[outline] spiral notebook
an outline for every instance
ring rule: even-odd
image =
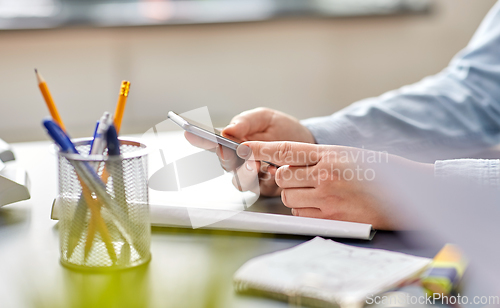
[[[240,292],[266,296],[287,301],[294,304],[318,307],[363,307],[368,296],[377,294],[395,287],[405,281],[422,273],[430,263],[431,259],[383,250],[354,247],[317,237],[312,240],[289,249],[258,257],[245,263],[234,275],[234,282],[236,290]]]

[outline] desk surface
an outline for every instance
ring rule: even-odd
[[[152,261],[146,266],[113,274],[92,274],[75,272],[60,266],[57,223],[49,219],[52,200],[57,192],[57,179],[56,158],[49,142],[15,144],[14,149],[19,163],[29,171],[32,199],[0,208],[0,307],[212,307],[216,308],[223,307],[291,307],[286,303],[269,299],[235,294],[232,285],[232,276],[241,265],[253,257],[291,247],[310,239],[306,237],[234,232],[164,228],[152,228]],[[357,246],[382,248],[430,257],[438,251],[439,247],[432,247],[408,241],[405,233],[379,232],[372,241],[342,241]],[[168,138],[179,138],[181,134],[173,133]]]

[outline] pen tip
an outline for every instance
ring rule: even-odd
[[[34,70],[37,75],[38,73],[38,71],[36,67]]]

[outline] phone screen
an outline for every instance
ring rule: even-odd
[[[240,163],[245,161],[237,156],[236,150],[241,141],[233,138],[229,138],[226,136],[222,136],[221,131],[205,125],[180,115],[173,113],[177,116],[181,118],[185,121],[189,123],[190,126],[205,131],[201,134],[198,132],[194,131],[184,128],[188,131],[202,138],[213,141],[206,135],[216,136],[218,145],[219,144],[221,151],[225,152],[229,150],[234,152],[234,157],[238,157],[238,162],[237,166],[242,164]],[[279,166],[270,162],[264,161],[263,162],[276,167],[279,168]]]
[[[240,144],[241,142],[240,140],[226,136],[223,136],[221,131],[215,128],[211,127],[209,127],[203,124],[186,117],[181,115],[177,115],[180,117],[190,124],[206,131],[209,133],[213,133],[218,137],[228,140],[234,143]]]

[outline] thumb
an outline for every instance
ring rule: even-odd
[[[264,132],[269,126],[274,113],[274,111],[270,109],[264,108],[259,108],[247,111],[246,111],[238,115],[233,118],[230,125],[223,129],[222,133],[225,135],[231,136],[241,140],[246,140],[248,136],[250,136],[256,133]]]
[[[232,137],[240,140],[244,140],[247,135],[249,135],[250,127],[249,123],[246,121],[237,121],[232,123],[225,127],[222,131],[222,135],[226,137]]]

